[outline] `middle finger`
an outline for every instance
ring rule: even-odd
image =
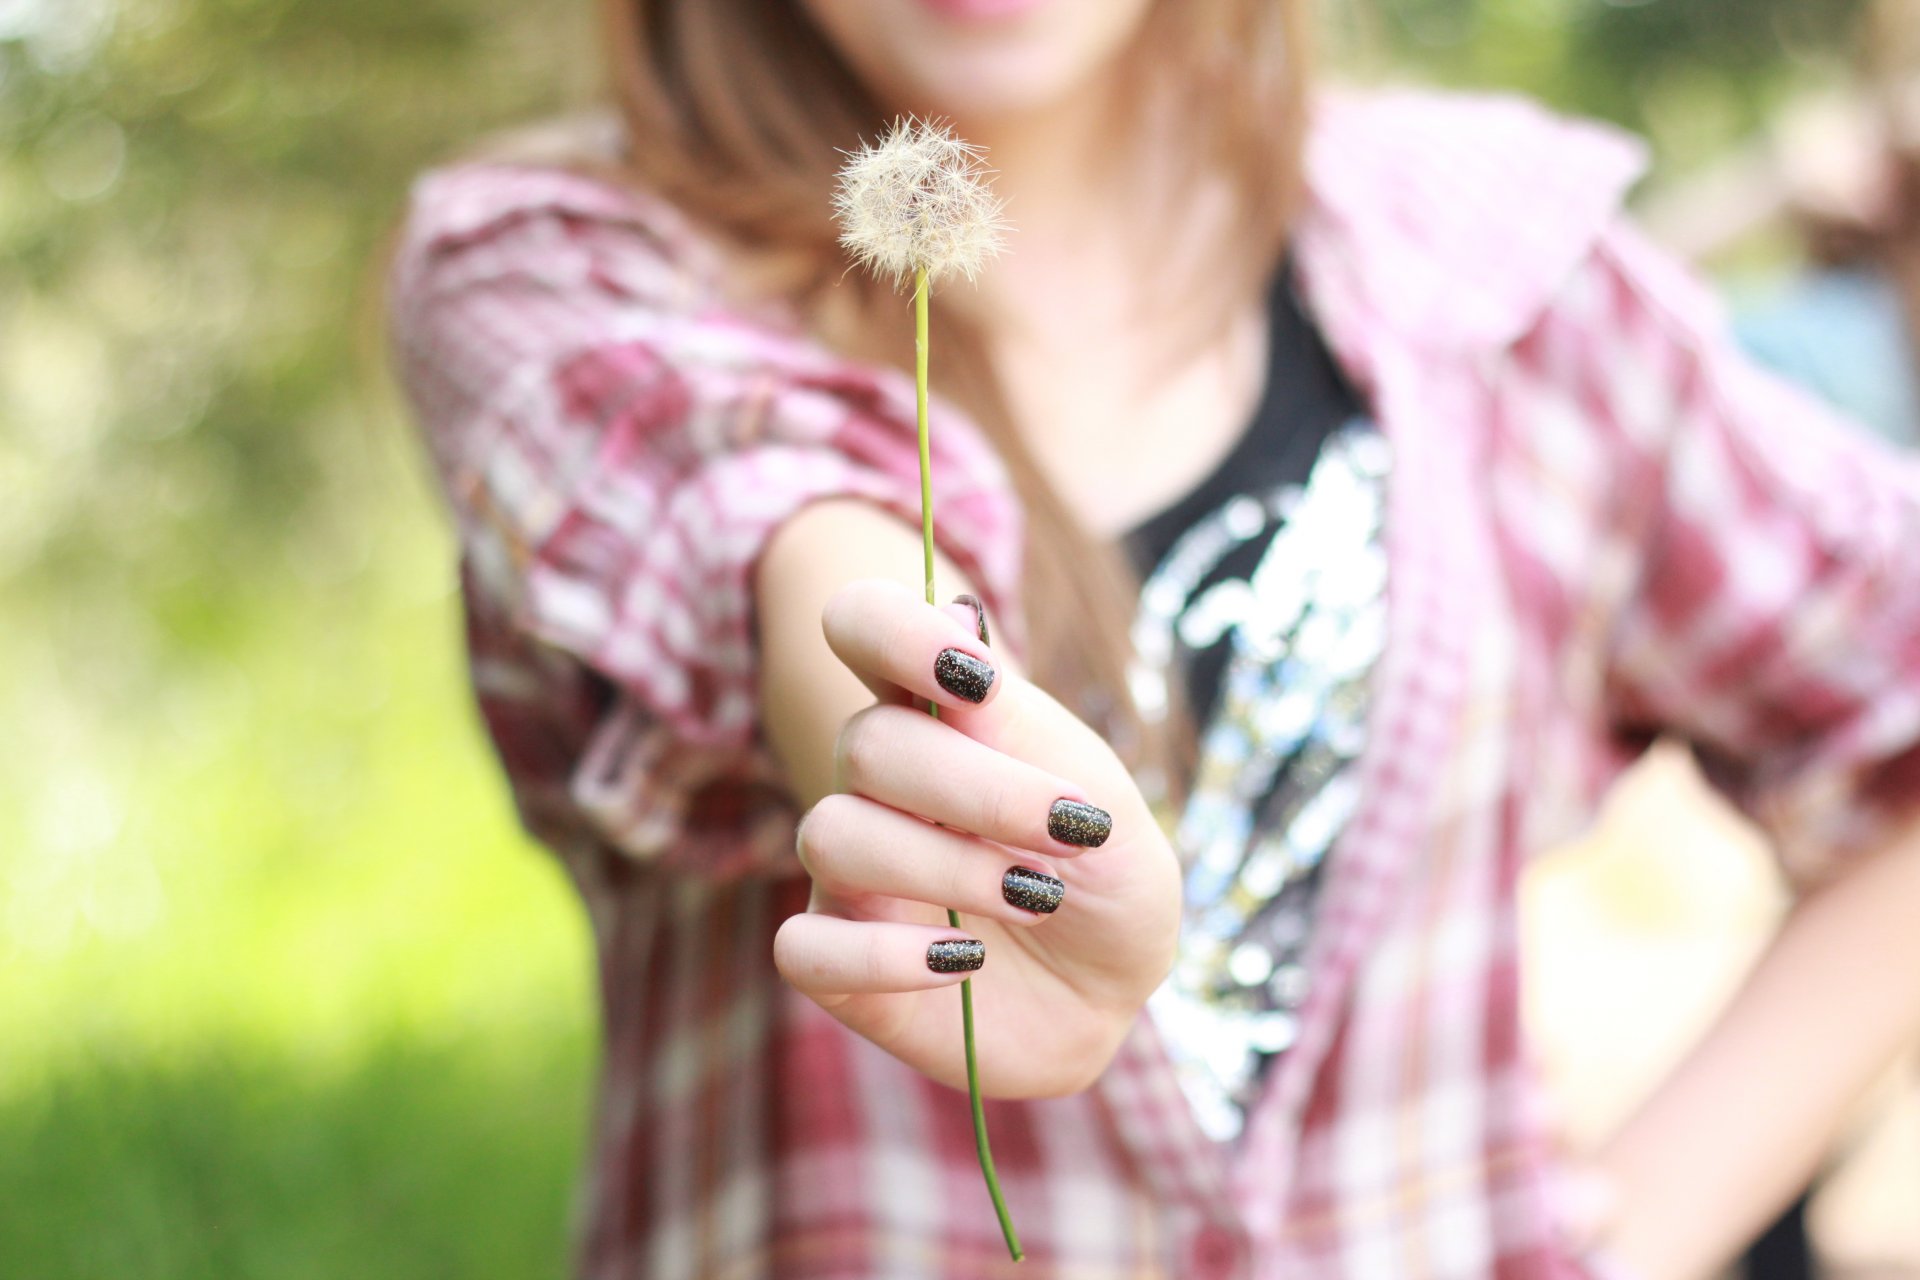
[[[839,736],[836,761],[841,787],[889,806],[986,839],[1049,856],[1072,857],[1104,843],[1112,830],[1111,814],[1089,801],[1080,788],[1042,769],[991,748],[917,710],[883,703],[851,717]]]

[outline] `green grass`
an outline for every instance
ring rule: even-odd
[[[0,744],[0,1277],[13,1280],[533,1277],[565,1274],[571,1190],[583,1143],[594,1054],[589,946],[580,909],[559,867],[520,835],[467,695],[447,543],[436,512],[414,489],[389,483],[346,505],[378,535],[378,554],[343,558],[348,571],[321,578],[266,573],[190,604],[210,616],[157,622],[150,602],[0,583],[0,613],[48,624],[0,631],[0,723],[25,727]]]
[[[578,1040],[494,1042],[475,1035],[434,1044],[400,1041],[369,1048],[344,1070],[320,1071],[285,1055],[208,1050],[188,1062],[160,1062],[140,1056],[70,1066],[37,1090],[0,1102],[0,1256],[9,1277],[300,1280],[340,1277],[493,1277],[516,1280],[561,1274],[581,1103]]]

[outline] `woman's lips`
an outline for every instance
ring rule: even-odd
[[[922,4],[937,15],[952,20],[981,20],[1010,17],[1038,7],[1046,0],[921,0]]]

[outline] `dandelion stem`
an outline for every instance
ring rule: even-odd
[[[936,604],[934,548],[934,524],[928,420],[928,352],[930,283],[928,270],[921,268],[916,272],[914,300],[915,310],[916,406],[920,477],[924,575],[926,600],[929,605]]]
[[[930,286],[928,270],[920,267],[915,274],[915,357],[917,430],[920,474],[925,594],[928,605],[937,604],[934,564],[934,534],[928,411],[928,321]],[[964,1047],[970,1105],[979,1163],[1012,1260],[1018,1262],[1025,1257],[1000,1187],[990,1148],[977,1068],[971,978],[961,982]],[[951,928],[960,928],[959,914],[949,907],[947,914]],[[928,703],[928,712],[938,719],[938,704]]]

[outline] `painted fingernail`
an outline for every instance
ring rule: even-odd
[[[1099,847],[1108,839],[1112,829],[1111,815],[1103,809],[1078,801],[1062,798],[1053,803],[1048,814],[1048,831],[1052,837],[1064,843],[1082,847]]]
[[[1002,889],[1004,899],[1013,907],[1039,914],[1050,914],[1056,910],[1064,897],[1065,885],[1061,880],[1033,869],[1016,865],[1006,872],[1003,878]]]
[[[936,659],[935,668],[936,680],[943,688],[957,697],[976,704],[984,701],[994,679],[994,668],[989,664],[958,649],[950,648],[941,651]]]
[[[927,963],[930,970],[939,973],[968,972],[980,969],[984,963],[985,943],[975,939],[955,939],[936,942],[930,945],[927,954]]]
[[[964,593],[955,597],[954,602],[971,608],[974,612],[978,637],[983,644],[991,644],[983,603],[978,596],[971,593]]]

